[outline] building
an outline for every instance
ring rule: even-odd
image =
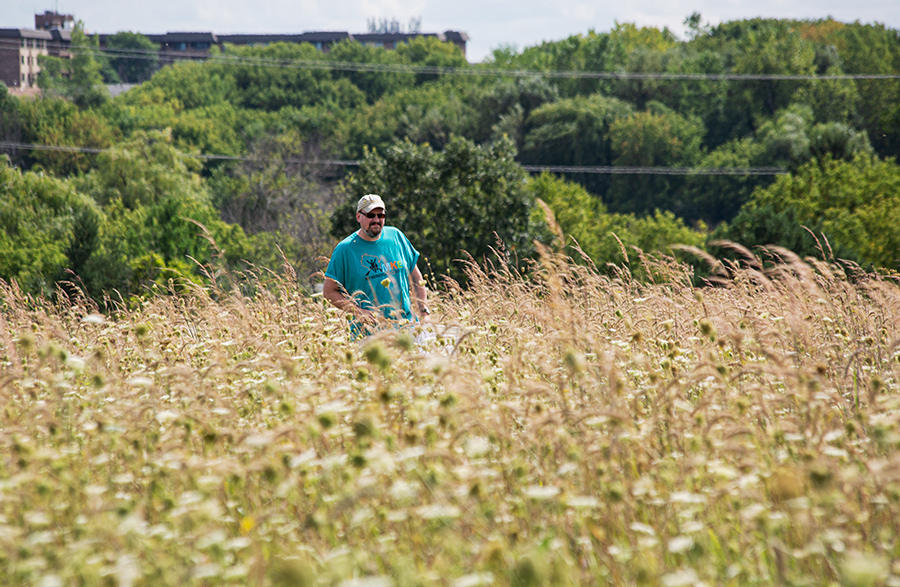
[[[10,88],[25,90],[36,88],[37,78],[40,68],[38,61],[39,56],[51,56],[65,58],[70,58],[71,33],[75,17],[45,10],[45,14],[35,14],[35,30],[14,28],[0,29],[0,82]]]
[[[73,15],[66,15],[58,13],[54,11],[46,11],[41,15],[35,15],[35,28],[38,30],[48,30],[58,29],[67,31],[71,31],[74,27],[74,19]]]
[[[432,37],[457,45],[465,56],[467,37],[465,32],[453,31],[434,33],[383,31],[355,35],[347,32],[308,32],[293,34],[226,34],[220,35],[210,32],[168,32],[164,34],[149,34],[145,36],[158,45],[161,66],[183,59],[207,59],[214,46],[225,52],[228,45],[247,46],[263,46],[279,42],[312,44],[317,50],[328,53],[333,45],[345,40],[355,41],[370,46],[392,49],[417,37]],[[71,36],[75,17],[47,10],[43,14],[35,14],[35,30],[15,28],[0,29],[0,82],[11,88],[24,89],[35,88],[40,67],[37,60],[41,54],[70,59]],[[100,34],[99,45],[103,49],[109,36]]]
[[[317,50],[328,53],[333,45],[342,41],[353,38],[348,32],[307,32],[298,34],[239,34],[217,35],[223,50],[227,44],[258,47],[281,42],[292,43],[311,43]]]
[[[52,43],[53,37],[50,31],[22,29],[0,29],[0,81],[8,87],[24,90],[36,87],[37,76],[40,71],[38,57],[42,55],[49,55],[49,47]]]
[[[182,59],[205,59],[209,57],[211,47],[219,45],[219,41],[214,33],[208,32],[168,32],[162,35],[144,35],[159,46],[160,65],[166,65]],[[99,43],[102,50],[105,46],[105,35],[100,35]]]
[[[391,32],[378,32],[352,35],[352,39],[364,45],[389,49],[396,49],[399,44],[408,43],[414,38],[419,37],[432,37],[444,42],[449,42],[457,45],[465,57],[468,37],[466,33],[458,31],[446,31],[443,33],[413,33]]]
[[[356,41],[368,46],[392,49],[417,37],[433,37],[445,42],[450,42],[459,47],[465,56],[467,38],[466,33],[457,31],[447,31],[443,33],[415,33],[383,32],[359,34],[353,34],[346,32],[308,32],[296,34],[218,34],[210,32],[170,32],[163,34],[150,34],[144,35],[159,46],[160,64],[167,64],[179,59],[202,59],[207,58],[212,47],[217,45],[222,52],[227,51],[227,45],[250,46],[258,47],[280,42],[293,43],[310,43],[320,51],[328,53],[333,45],[345,40]],[[99,35],[100,48],[104,48],[107,35]]]
[[[50,56],[67,59],[71,59],[72,55],[70,50],[71,44],[71,31],[60,29],[53,29],[48,31],[52,37],[52,41],[48,43],[48,52]]]

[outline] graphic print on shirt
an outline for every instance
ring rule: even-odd
[[[364,254],[361,259],[362,266],[367,270],[365,277],[367,279],[371,279],[385,273],[384,269],[384,265],[381,259],[372,255]]]
[[[368,254],[363,254],[360,259],[361,264],[366,270],[365,279],[370,280],[381,279],[389,275],[392,275],[404,269],[407,266],[403,260],[392,261],[388,263],[384,258],[375,256]]]

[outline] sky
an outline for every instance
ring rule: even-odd
[[[642,26],[667,27],[680,38],[684,38],[684,19],[695,12],[700,13],[703,22],[714,25],[724,22],[758,17],[804,19],[832,18],[845,22],[880,23],[892,29],[900,29],[900,1],[896,0],[732,0],[633,0],[614,2],[595,0],[328,0],[127,0],[0,0],[0,28],[34,28],[34,14],[50,10],[73,15],[91,33],[199,31],[219,33],[295,33],[321,31],[367,32],[369,21],[397,20],[404,32],[412,19],[419,20],[421,32],[463,31],[468,35],[467,58],[472,63],[482,62],[497,48],[510,46],[519,50],[548,41],[559,41],[572,35],[610,31],[617,23],[630,23]]]

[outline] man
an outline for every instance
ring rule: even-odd
[[[397,325],[417,321],[412,311],[413,300],[420,315],[427,316],[431,313],[426,304],[427,293],[421,273],[416,265],[419,254],[399,229],[385,225],[385,205],[380,195],[370,194],[362,197],[358,202],[356,216],[360,229],[343,240],[336,246],[326,270],[323,294],[335,307],[352,314],[351,331],[355,337],[373,332],[384,324]]]

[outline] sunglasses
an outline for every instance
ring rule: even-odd
[[[363,215],[368,218],[370,219],[377,218],[382,219],[386,218],[384,213],[364,213]]]

